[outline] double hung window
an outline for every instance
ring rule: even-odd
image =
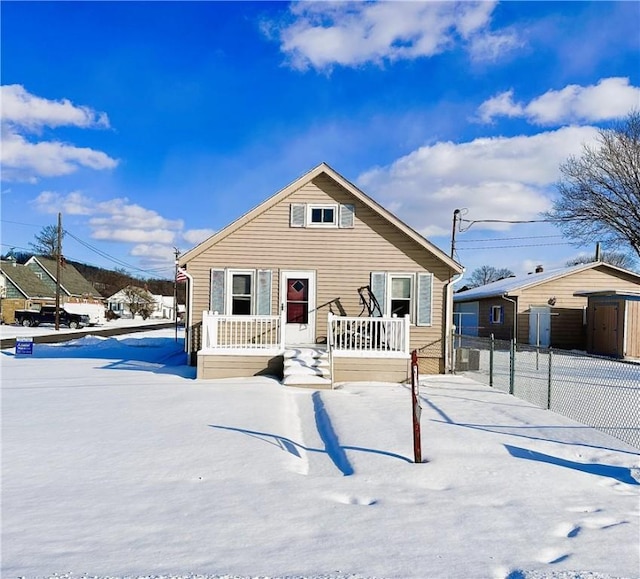
[[[432,296],[433,274],[426,272],[407,273],[393,272],[372,272],[370,283],[371,291],[379,305],[383,316],[389,317],[393,316],[402,317],[409,315],[412,323],[419,326],[432,326]]]
[[[230,307],[230,313],[233,315],[251,315],[252,311],[253,291],[253,274],[250,272],[235,273],[230,271],[231,284]]]
[[[389,311],[392,316],[395,315],[401,317],[412,313],[412,297],[413,275],[399,275],[389,274],[390,290],[390,298]]]
[[[211,270],[210,295],[210,310],[220,314],[244,316],[251,315],[271,315],[271,296],[272,274],[271,270],[253,269],[219,269],[215,268]]]

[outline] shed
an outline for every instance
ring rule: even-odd
[[[633,359],[640,360],[640,291],[611,290],[576,292],[576,296],[587,297],[587,351],[592,354],[604,355],[624,359]]]

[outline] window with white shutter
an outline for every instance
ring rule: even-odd
[[[225,313],[225,269],[211,269],[210,288],[210,310],[221,314]]]
[[[306,208],[306,204],[302,203],[294,203],[290,205],[290,227],[305,227]]]
[[[340,213],[339,220],[339,228],[354,228],[355,210],[355,206],[351,204],[344,204],[339,206],[339,212]]]

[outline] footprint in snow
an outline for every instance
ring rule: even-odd
[[[602,509],[597,507],[591,506],[583,506],[574,506],[564,509],[568,512],[575,513],[596,513],[601,512]]]
[[[542,563],[549,564],[556,564],[565,561],[572,555],[556,548],[548,548],[541,551],[538,557],[538,561]]]
[[[581,532],[582,528],[578,525],[574,525],[573,523],[567,522],[568,523],[563,523],[557,526],[555,532],[554,530],[554,535],[560,537],[573,538],[577,536]]]
[[[367,497],[357,497],[352,495],[340,494],[336,494],[329,497],[329,498],[339,503],[343,504],[356,505],[360,505],[369,506],[377,504],[377,500],[373,498]]]

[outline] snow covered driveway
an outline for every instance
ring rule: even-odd
[[[463,377],[431,376],[421,388],[424,464],[413,464],[410,392],[404,385],[351,383],[333,391],[317,391],[284,387],[268,378],[196,382],[170,329],[118,339],[85,338],[63,345],[36,345],[33,357],[16,358],[11,350],[2,351],[2,577],[95,576],[125,577],[160,576],[451,578],[639,577],[638,451],[621,442]]]

